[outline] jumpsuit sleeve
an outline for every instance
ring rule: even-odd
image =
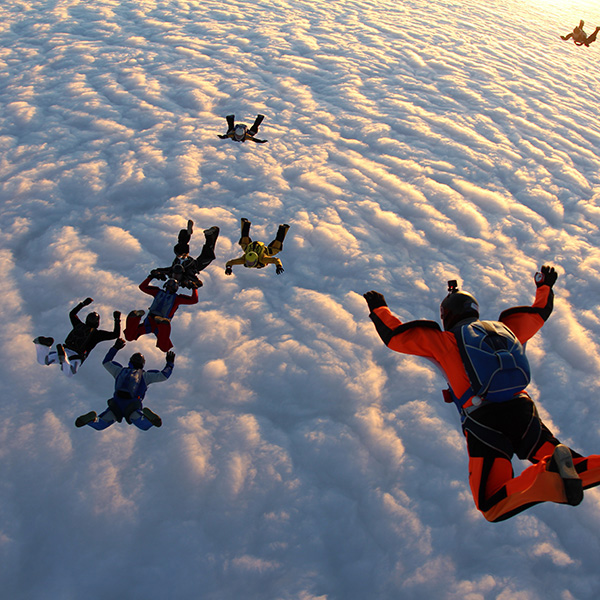
[[[546,285],[543,285],[536,289],[536,295],[532,306],[526,306],[516,307],[503,311],[498,319],[507,326],[516,336],[523,345],[538,332],[552,313],[554,294],[552,288]]]
[[[238,258],[229,260],[226,264],[225,266],[228,267],[235,265],[239,265],[244,264],[245,260],[245,256],[243,256]]]
[[[274,264],[279,267],[282,267],[282,263],[280,259],[278,257],[272,256],[263,256],[261,259],[261,263],[262,261],[265,265],[268,264]]]
[[[120,364],[112,360],[117,355],[118,349],[113,346],[109,350],[103,360],[103,365],[108,372],[114,377],[116,378],[117,376],[123,368]]]
[[[162,382],[167,380],[171,376],[174,365],[169,363],[167,363],[165,367],[161,371],[155,370],[144,371],[144,379],[147,385],[154,383]]]
[[[176,304],[177,306],[184,305],[192,305],[198,302],[198,289],[193,289],[191,295],[177,295]]]
[[[76,326],[82,322],[77,315],[78,315],[79,311],[84,307],[84,304],[80,302],[70,311],[69,316],[72,326]]]
[[[152,280],[152,277],[148,277],[139,285],[139,289],[143,292],[154,297],[160,290],[158,287],[150,285],[150,281]]]

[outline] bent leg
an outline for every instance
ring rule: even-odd
[[[145,320],[143,324],[140,324],[141,317],[135,314],[136,311],[132,311],[128,316],[126,320],[126,326],[124,332],[125,339],[128,341],[132,341],[136,340],[141,336],[148,333]]]
[[[254,122],[249,131],[249,135],[254,136],[258,131],[258,129],[260,125],[264,119],[264,115],[258,114]]]
[[[97,419],[86,424],[95,429],[100,431],[105,429],[109,427],[116,422],[115,416],[110,409],[107,409],[97,417]]]
[[[42,365],[47,366],[55,363],[58,359],[56,352],[50,352],[50,346],[40,344],[33,342],[35,343],[36,353],[37,362]]]
[[[163,322],[159,323],[156,323],[156,328],[155,326],[154,332],[157,338],[157,347],[164,352],[168,352],[173,346],[173,345],[170,339],[171,324],[168,322]]]
[[[200,255],[195,260],[195,272],[199,272],[205,269],[216,257],[214,252],[217,239],[220,231],[218,227],[214,226],[204,232],[206,240]]]
[[[597,27],[595,31],[586,39],[585,45],[588,46],[595,41],[596,41],[597,35],[599,30],[600,32],[600,27]]]
[[[470,484],[476,505],[486,519],[491,522],[498,522],[509,518],[538,503],[548,501],[559,503],[567,503],[563,482],[558,473],[550,472],[546,470],[549,457],[526,469],[522,474],[514,478],[511,462],[503,456],[471,457],[469,462],[470,476]]]

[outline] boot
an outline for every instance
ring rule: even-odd
[[[95,422],[97,418],[97,414],[94,410],[90,412],[85,414],[78,417],[75,422],[75,426],[79,428],[84,426],[91,422]]]
[[[286,224],[284,224],[279,226],[278,231],[276,236],[276,240],[282,243],[283,243],[287,233],[290,227],[290,225]]]
[[[156,427],[161,427],[162,423],[162,421],[160,417],[149,409],[149,408],[144,407],[142,410],[143,416],[150,421],[151,424]]]
[[[562,477],[567,503],[572,506],[577,506],[583,499],[583,484],[574,466],[572,456],[569,448],[562,444],[558,444],[555,448],[551,459],[548,463],[547,470],[553,472],[557,472]]]
[[[241,237],[243,238],[245,237],[249,237],[251,222],[247,219],[242,217],[241,222]]]
[[[33,341],[34,345],[35,344],[51,347],[54,343],[54,339],[51,337],[38,336]]]

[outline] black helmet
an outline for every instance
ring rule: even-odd
[[[98,328],[100,323],[100,317],[98,313],[96,312],[92,312],[87,315],[85,323],[89,326],[94,328]]]
[[[448,294],[442,302],[440,306],[440,313],[444,328],[447,331],[451,329],[462,320],[469,318],[479,319],[479,307],[477,301],[471,294],[459,291],[455,280],[448,281]]]
[[[176,293],[179,287],[179,286],[178,282],[174,279],[169,279],[164,285],[163,289],[167,292],[170,293]]]
[[[144,356],[140,353],[134,353],[130,358],[129,362],[131,367],[135,369],[143,369],[143,368],[145,364],[145,360]]]

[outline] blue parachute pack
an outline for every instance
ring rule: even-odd
[[[505,402],[527,387],[531,379],[529,364],[522,345],[511,330],[499,321],[481,321],[477,320],[453,329],[464,366],[472,387],[460,397],[453,399],[460,411],[466,401],[473,395],[490,402]]]

